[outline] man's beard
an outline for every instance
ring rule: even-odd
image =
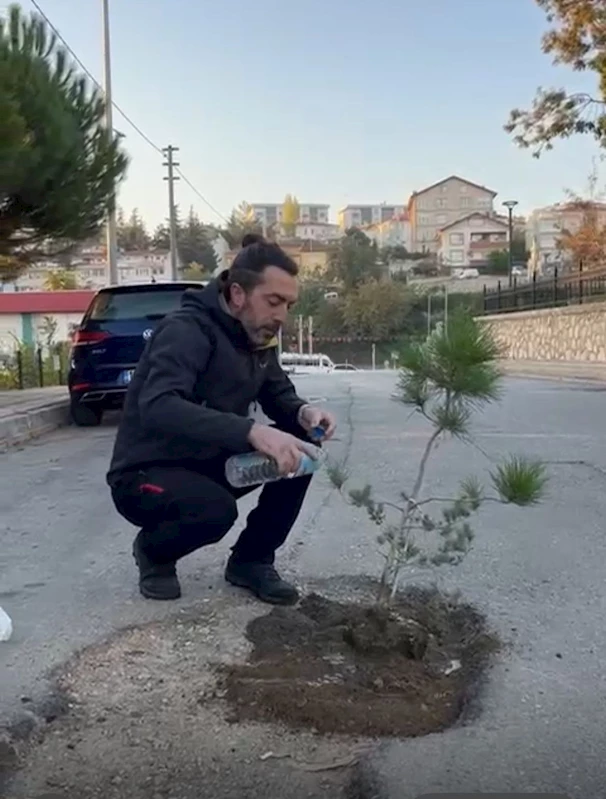
[[[280,327],[270,326],[258,328],[255,332],[255,338],[257,343],[266,344],[270,342],[278,333]]]
[[[261,346],[269,343],[279,332],[279,326],[272,326],[270,325],[258,327],[254,327],[244,321],[242,321],[243,326],[247,333],[249,338],[253,343]]]

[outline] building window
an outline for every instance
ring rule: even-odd
[[[437,215],[436,220],[438,225],[442,225],[446,224],[447,220],[447,214],[443,213],[441,213]]]
[[[464,242],[464,233],[451,233],[449,237],[450,244],[455,245],[462,245]]]
[[[464,250],[450,250],[450,261],[453,263],[462,263],[464,260]]]
[[[464,207],[468,207],[470,203],[469,202],[469,197],[461,197],[461,206]]]
[[[442,198],[439,198],[435,200],[435,206],[438,208],[442,208],[446,207],[446,199]]]

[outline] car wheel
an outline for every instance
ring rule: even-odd
[[[103,417],[103,409],[99,406],[88,404],[84,404],[77,402],[71,402],[71,417],[73,421],[77,426],[86,427],[91,427],[100,425]]]

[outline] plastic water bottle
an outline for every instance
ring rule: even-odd
[[[9,640],[12,636],[13,628],[11,619],[7,613],[0,607],[0,642],[5,642]]]
[[[300,464],[296,471],[286,476],[279,473],[277,465],[273,459],[256,452],[240,454],[230,457],[225,463],[225,473],[227,481],[235,488],[243,488],[275,481],[282,479],[290,479],[312,474],[319,469],[323,462],[323,452],[318,448],[316,460],[305,453],[301,454]]]

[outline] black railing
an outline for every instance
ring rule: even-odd
[[[561,275],[555,269],[553,276],[538,279],[535,273],[530,281],[519,281],[514,277],[512,287],[502,285],[500,281],[496,289],[483,288],[483,308],[485,314],[508,313],[545,308],[553,308],[581,304],[602,299],[606,301],[606,272],[594,273],[580,271]]]

